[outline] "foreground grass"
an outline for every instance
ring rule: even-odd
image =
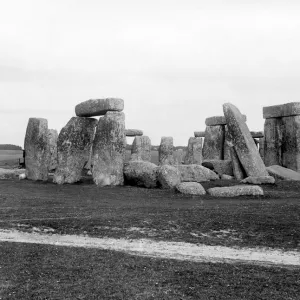
[[[117,252],[92,249],[73,248],[26,244],[6,243],[1,243],[0,252],[0,299],[7,299],[161,299],[253,299],[299,299],[300,279],[300,269],[293,269],[267,268],[254,266],[182,262],[173,260],[155,259],[132,256]]]

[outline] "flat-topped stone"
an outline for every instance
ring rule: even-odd
[[[77,105],[76,104],[75,110],[76,116],[83,117],[101,116],[106,114],[109,111],[122,111],[124,108],[124,102],[122,99],[116,98],[105,98],[101,99],[92,99],[82,102]]]
[[[205,131],[195,131],[194,134],[195,137],[205,137]]]
[[[235,185],[237,186],[223,187],[217,187],[208,189],[207,192],[210,195],[216,197],[227,197],[248,196],[257,196],[264,195],[263,189],[259,186],[255,185],[251,186],[245,185]]]
[[[293,170],[277,165],[273,165],[266,168],[269,174],[269,175],[281,180],[287,180],[300,181],[300,173],[297,172]]]
[[[262,131],[257,131],[259,132],[254,131],[250,131],[251,134],[253,138],[263,138],[264,136],[264,132]]]
[[[143,131],[138,129],[125,129],[125,135],[129,137],[141,136],[143,135]]]
[[[278,105],[263,107],[263,117],[264,119],[273,118],[284,117],[291,116],[300,115],[300,102],[289,102],[291,103],[281,104],[283,105]]]
[[[206,118],[205,122],[206,126],[211,126],[224,125],[228,124],[226,123],[226,119],[225,116],[215,116],[207,118]],[[246,115],[243,115],[243,118],[246,123],[247,119]]]

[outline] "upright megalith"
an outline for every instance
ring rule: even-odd
[[[187,150],[186,155],[184,161],[185,164],[202,164],[202,145],[203,141],[202,138],[198,137],[192,137],[190,138],[189,138]]]
[[[48,129],[49,147],[49,156],[50,154],[49,161],[49,169],[48,167],[49,172],[53,172],[57,167],[57,146],[58,134],[57,130],[53,129]]]
[[[244,120],[243,116],[240,112],[237,107],[229,103],[223,104],[223,109],[227,124],[230,135],[232,139],[232,143],[235,149],[241,163],[248,177],[249,176],[268,176],[268,173],[264,164],[260,156],[247,125]]]
[[[131,156],[130,160],[135,161],[139,160],[146,161],[151,161],[151,141],[149,137],[147,136],[136,136],[133,142],[131,150]]]
[[[24,144],[25,155],[26,167],[26,178],[33,180],[39,180],[48,181],[49,152],[48,122],[48,120],[41,118],[29,118],[26,133]]]
[[[124,102],[122,99],[116,98],[103,98],[101,99],[91,99],[83,102],[76,105],[75,110],[76,116],[83,117],[101,116],[104,115],[109,111],[115,111],[119,112],[123,110],[124,108]]]
[[[184,151],[184,150],[180,148],[178,149],[173,152],[173,156],[175,164],[178,165],[184,163],[185,155],[186,155],[186,151]]]
[[[98,124],[93,144],[93,149],[92,162],[93,166],[92,173],[94,182],[99,186],[108,186],[123,185],[124,181],[123,170],[124,164],[126,140],[125,131],[125,116],[123,112],[114,112],[108,111],[106,115],[100,118]]]
[[[73,183],[78,182],[81,178],[81,174],[85,164],[89,160],[90,150],[94,135],[97,120],[93,118],[76,117],[72,117],[66,125],[60,132],[57,141],[57,151],[58,163],[57,168],[54,174],[53,182],[58,183],[56,184]]]
[[[174,165],[175,163],[173,155],[174,150],[173,141],[173,137],[163,137],[162,136],[161,141],[159,148],[159,165]]]
[[[207,126],[206,128],[204,141],[203,148],[203,158],[204,160],[209,159],[217,159],[222,160],[224,156],[223,149],[224,145],[225,131],[224,125],[216,125],[214,126]]]

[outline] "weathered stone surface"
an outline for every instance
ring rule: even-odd
[[[210,126],[227,125],[225,116],[214,116],[212,117],[206,118],[205,122],[206,126]],[[242,116],[244,120],[245,123],[247,120],[247,119],[246,115],[242,115]]]
[[[183,183],[179,183],[176,187],[177,191],[183,194],[192,195],[205,195],[206,193],[205,189],[203,187],[200,183],[194,182],[181,182]]]
[[[123,171],[126,147],[125,124],[125,115],[121,112],[108,112],[105,116],[99,119],[93,144],[93,149],[92,162],[93,166],[92,173],[94,182],[99,186],[108,186],[123,185],[124,181]]]
[[[242,180],[241,183],[258,184],[274,184],[275,182],[275,178],[271,176],[267,176],[255,177],[251,176]]]
[[[232,176],[233,174],[233,169],[231,160],[204,160],[202,164],[203,166],[212,170],[221,176],[222,175],[224,174]]]
[[[300,115],[300,102],[293,102],[289,103],[286,103],[286,104],[263,107],[263,117],[264,119],[273,118],[284,117]]]
[[[205,131],[195,131],[194,134],[195,137],[203,137],[204,139],[205,135]]]
[[[125,182],[127,184],[144,187],[149,188],[153,188],[157,187],[157,171],[158,167],[154,164],[150,162],[142,161],[131,161],[127,163],[126,163],[124,168],[124,172]]]
[[[144,135],[143,134],[143,131],[138,129],[126,129],[125,131],[125,135],[129,137],[140,136]]]
[[[151,141],[149,137],[147,136],[136,136],[133,142],[131,152],[131,160],[135,160],[134,161],[138,160],[147,161],[151,161]]]
[[[264,149],[265,145],[264,147],[265,142],[265,138],[260,138],[259,141],[259,153],[263,161],[265,160],[264,157]]]
[[[277,165],[275,165],[267,167],[267,170],[270,176],[272,176],[277,179],[283,180],[287,180],[300,181],[300,173],[297,172],[293,170],[285,168],[281,166]]]
[[[58,162],[57,161],[57,146],[58,134],[57,130],[51,129],[48,130],[49,146],[49,156],[50,154],[49,163],[49,169],[48,167],[49,172],[54,171],[57,167]]]
[[[89,158],[91,145],[93,140],[95,128],[97,120],[92,118],[72,117],[66,125],[60,132],[57,141],[57,152],[58,164],[52,181],[58,184],[71,183],[78,182],[81,178],[81,174],[84,167]]]
[[[250,131],[252,137],[255,138],[263,138],[264,136],[264,132],[260,131],[256,132],[257,131]]]
[[[0,168],[0,179],[14,179],[19,177],[19,175],[25,174],[26,170],[24,169],[8,169]]]
[[[159,165],[166,165],[164,164],[170,165],[174,165],[175,163],[173,156],[174,149],[173,142],[173,137],[162,137],[161,139],[161,143],[159,149]]]
[[[245,178],[246,177],[246,173],[242,165],[241,164],[236,152],[233,146],[231,147],[230,148],[230,152],[232,164],[234,177],[238,180],[241,180]]]
[[[104,115],[109,111],[116,111],[121,112],[124,108],[124,102],[122,99],[116,98],[104,98],[102,99],[91,99],[83,102],[77,105],[76,104],[75,110],[76,116],[83,117],[101,116]]]
[[[300,172],[300,116],[292,116],[290,117],[286,117],[282,118],[282,166],[295,171]],[[279,162],[275,164],[280,165]]]
[[[229,175],[223,174],[221,176],[222,181],[223,180],[233,180],[234,178],[234,177]]]
[[[181,178],[179,170],[176,167],[168,165],[164,165],[160,167],[158,167],[157,172],[157,176],[159,184],[163,189],[173,189],[181,182]]]
[[[277,118],[271,118],[265,120],[264,129],[264,162],[266,166],[275,165],[282,165],[282,126],[283,128],[282,120]]]
[[[201,164],[202,162],[202,145],[203,141],[202,138],[196,137],[193,137],[189,138],[187,150],[186,155],[184,161],[185,164]]]
[[[184,163],[184,160],[186,153],[183,149],[178,149],[174,151],[173,154],[174,161],[176,165]]]
[[[234,105],[227,103],[223,105],[224,114],[226,118],[228,129],[230,133],[234,147],[236,151],[240,161],[245,171],[248,176],[268,176],[265,166],[260,156],[257,148],[255,144],[248,128],[246,124],[243,119],[242,115],[238,109]]]
[[[231,160],[230,150],[231,144],[231,139],[228,129],[227,125],[225,125],[225,134],[224,147],[223,152],[224,150],[224,155],[223,155],[224,160]]]
[[[223,153],[224,142],[225,134],[225,129],[223,125],[218,125],[220,126],[208,126],[206,127],[205,136],[203,147],[203,160],[212,159],[223,159],[224,154]]]
[[[216,180],[220,177],[214,172],[209,169],[204,167],[200,165],[194,165],[196,164],[192,165],[178,165],[176,166],[180,172],[181,180],[183,182],[204,182],[212,180]]]
[[[238,186],[222,187],[217,187],[208,189],[207,192],[210,195],[216,197],[235,197],[239,196],[248,195],[255,196],[264,195],[264,193],[261,187],[257,186],[237,185]]]
[[[47,181],[48,179],[49,153],[48,125],[48,121],[46,119],[38,118],[30,118],[28,122],[25,139],[24,145],[26,166],[26,175],[28,179],[35,180],[40,180]]]

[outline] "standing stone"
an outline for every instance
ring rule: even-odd
[[[282,157],[282,166],[300,173],[300,115],[296,116],[284,117],[282,119]]]
[[[173,156],[174,147],[173,144],[173,137],[162,137],[161,139],[161,143],[159,149],[159,165],[174,165],[175,163]]]
[[[224,156],[223,149],[224,144],[225,130],[224,125],[218,125],[216,126],[208,126],[206,127],[204,143],[203,148],[203,158],[204,160],[209,159],[215,159],[222,160]]]
[[[246,177],[246,173],[240,161],[236,152],[236,151],[233,146],[231,147],[230,148],[230,152],[232,164],[234,177],[238,180],[241,180],[245,178]]]
[[[230,147],[231,147],[230,144],[231,139],[230,136],[227,125],[226,125],[224,129],[225,129],[225,133],[224,148],[224,160],[231,160]]]
[[[39,180],[48,181],[49,152],[48,124],[48,122],[46,119],[40,118],[29,118],[26,133],[24,144],[25,155],[26,167],[26,178],[33,180]]]
[[[266,166],[275,165],[282,165],[282,120],[279,118],[270,118],[265,120],[264,129],[264,142],[264,162]]]
[[[57,143],[58,165],[52,181],[58,184],[71,183],[78,182],[81,178],[81,174],[84,167],[89,158],[91,146],[97,121],[95,118],[72,117],[65,127],[64,126],[59,134]]]
[[[147,136],[136,136],[133,142],[131,152],[131,159],[129,160],[135,161],[139,160],[152,162],[151,161],[151,141],[149,137]]]
[[[248,128],[239,110],[233,105],[229,103],[223,104],[223,109],[227,124],[229,132],[232,138],[232,142],[236,151],[240,161],[245,170],[246,174],[249,176],[268,176],[268,173],[264,164],[260,156],[257,148],[255,144]]]
[[[57,167],[57,146],[58,134],[57,130],[51,129],[48,130],[49,146],[49,155],[50,153],[49,162],[49,169],[48,167],[49,172],[52,171],[54,171]]]
[[[92,172],[94,181],[98,186],[117,185],[123,185],[124,181],[123,171],[125,155],[126,136],[125,135],[125,115],[121,112],[108,112],[105,116],[99,119],[93,144],[93,160],[92,158],[93,168]]]
[[[182,164],[184,162],[185,154],[186,156],[186,151],[185,151],[182,149],[178,149],[174,151],[173,154],[175,164],[178,165]]]
[[[265,138],[263,137],[264,138],[259,138],[259,153],[263,161],[265,161],[264,154],[264,150]]]
[[[186,164],[202,164],[202,142],[203,142],[202,138],[196,137],[193,137],[189,138],[187,150],[184,162]]]

